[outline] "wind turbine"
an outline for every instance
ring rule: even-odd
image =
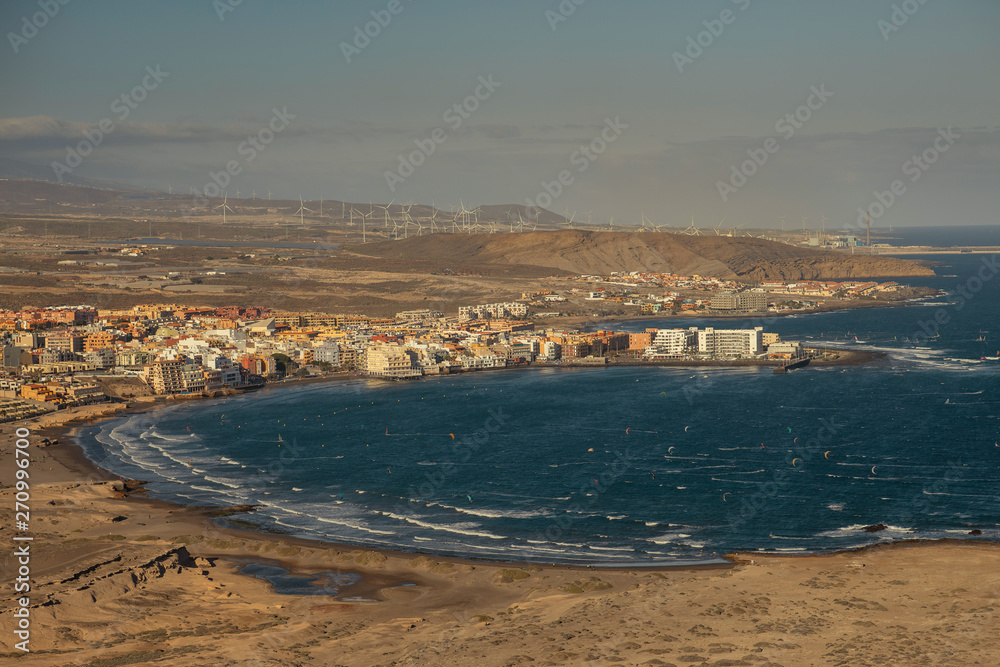
[[[312,210],[305,207],[302,198],[300,194],[300,207],[296,213],[300,215],[300,227],[304,225],[304,212],[313,212]],[[286,240],[288,237],[288,226],[286,226]]]
[[[641,232],[647,232],[647,223],[649,222],[646,218],[643,210],[641,213],[641,223],[640,227],[638,231]],[[651,228],[651,223],[649,223]]]
[[[464,205],[464,203],[460,197],[460,209],[457,215],[462,218],[462,230],[468,232],[469,222],[469,214],[471,213]]]
[[[404,239],[408,237],[408,231],[410,224],[418,226],[418,234],[419,236],[420,226],[415,223],[410,215],[410,211],[413,205],[411,201],[406,207],[401,206],[403,219]]]
[[[240,197],[240,192],[238,188],[237,187],[236,194],[236,198],[239,199]]]
[[[373,216],[374,212],[373,209],[373,205],[370,199],[370,210],[368,215],[366,217],[363,213],[362,215],[363,239],[363,243],[366,243],[366,223],[369,218]]]
[[[363,223],[363,243],[365,238],[364,233],[365,228],[364,223],[364,214],[353,207],[350,210],[350,224],[353,228],[354,223],[353,220],[355,214],[362,217]]]
[[[253,199],[254,201],[256,197],[256,193],[255,189],[254,189],[251,194],[252,201]]]
[[[269,202],[271,200],[271,196],[272,194],[270,190],[268,190],[268,198]]]
[[[168,185],[168,194],[171,195],[173,194],[173,190],[172,185]]]
[[[684,230],[685,234],[693,236],[700,236],[700,232],[696,226],[695,228],[694,215],[692,213],[692,218],[690,226]]]
[[[390,221],[389,210],[394,201],[393,199],[390,203],[384,206],[379,205],[379,208],[383,208],[384,212],[384,223],[386,236],[388,236],[389,230],[389,225]]]
[[[781,216],[779,219],[781,224],[781,231],[784,232],[785,230],[785,216]]]
[[[223,224],[226,225],[226,211],[235,212],[228,206],[227,201],[228,197],[224,190],[224,202],[220,206],[214,207],[217,209],[222,209],[223,217]]]

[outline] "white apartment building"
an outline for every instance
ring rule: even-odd
[[[502,303],[484,304],[472,306],[463,306],[459,308],[459,319],[464,321],[489,317],[492,318],[523,317],[527,315],[527,305],[522,303],[514,302],[506,302]]]
[[[313,361],[316,363],[328,362],[331,366],[338,367],[340,364],[340,348],[337,343],[330,341],[325,341],[322,344],[313,346]]]
[[[540,357],[550,360],[555,360],[560,358],[561,354],[561,345],[555,341],[544,341],[541,346],[541,352]]]
[[[368,347],[365,354],[364,374],[376,377],[399,378],[421,377],[421,371],[414,358],[416,355],[411,356],[401,345],[379,344]]]
[[[644,356],[650,359],[660,359],[681,358],[694,346],[697,339],[698,332],[696,328],[686,329],[659,329],[649,345],[644,352]]]
[[[699,353],[722,357],[751,357],[759,355],[763,352],[763,327],[755,327],[754,329],[736,330],[716,330],[710,327],[697,332],[697,348]]]

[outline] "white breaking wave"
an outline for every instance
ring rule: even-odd
[[[482,537],[501,540],[510,538],[493,534],[488,532],[471,530],[467,528],[460,528],[461,524],[455,524],[449,525],[432,523],[406,516],[395,514],[391,512],[383,512],[375,510],[378,513],[391,518],[432,530],[452,533],[470,536]],[[478,526],[478,524],[467,524],[464,526]]]

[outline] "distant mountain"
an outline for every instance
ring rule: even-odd
[[[51,204],[61,205],[59,212],[64,214],[83,213],[99,216],[127,214],[130,207],[143,216],[170,216],[188,212],[192,206],[209,208],[199,213],[210,218],[221,216],[216,209],[224,202],[221,196],[206,199],[184,192],[169,194],[162,191],[88,179],[76,179],[72,182],[58,183],[51,169],[0,158],[0,202],[19,206],[18,213],[50,212],[47,207]],[[469,212],[463,215],[458,204],[453,212],[425,204],[391,202],[383,205],[376,202],[356,203],[325,199],[303,201],[308,212],[302,217],[307,224],[328,225],[335,221],[367,219],[370,229],[383,233],[395,221],[400,236],[427,231],[477,231],[481,232],[561,228],[569,222],[565,217],[544,209],[533,209],[520,205],[486,205],[464,210]],[[227,204],[241,214],[260,215],[271,209],[280,214],[293,215],[298,211],[300,200],[268,199],[258,196],[237,198],[234,193],[226,193]],[[113,209],[99,207],[105,204],[115,204]]]
[[[0,157],[0,179],[5,179],[9,181],[39,181],[59,184],[60,182],[51,167],[30,164],[8,158]],[[149,190],[110,181],[78,177],[70,173],[63,176],[63,184],[84,186],[102,189],[115,189],[130,192]]]
[[[507,265],[546,268],[558,273],[604,275],[617,271],[646,271],[758,280],[839,279],[934,275],[933,271],[917,263],[892,257],[853,255],[833,251],[804,248],[761,239],[698,236],[664,233],[563,231],[517,234],[443,234],[425,235],[397,241],[382,241],[352,248],[356,252],[387,259],[418,259],[437,263]]]

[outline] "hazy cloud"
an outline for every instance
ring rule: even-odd
[[[165,143],[204,143],[242,140],[266,126],[266,121],[259,124],[155,123],[122,122],[110,117],[115,129],[108,135],[108,140],[118,145],[131,145],[136,146]],[[0,146],[7,150],[30,152],[63,148],[83,140],[86,132],[94,132],[98,127],[98,123],[85,123],[70,121],[49,116],[32,116],[28,117],[0,119]],[[292,125],[283,132],[290,135],[316,132],[315,128],[297,127]]]

